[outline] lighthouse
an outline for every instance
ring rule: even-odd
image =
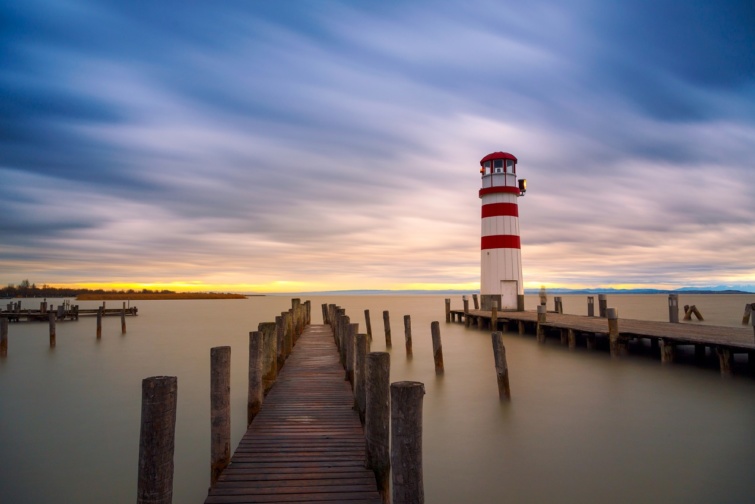
[[[480,289],[482,310],[491,310],[494,305],[503,310],[524,310],[524,300],[519,223],[518,200],[526,192],[526,179],[518,180],[516,171],[517,159],[514,155],[504,152],[493,152],[480,160],[482,185],[479,194],[481,201],[481,280]]]

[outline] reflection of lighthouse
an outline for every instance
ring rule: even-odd
[[[500,309],[517,310],[524,310],[524,298],[517,198],[526,192],[526,180],[517,181],[516,168],[517,158],[511,154],[503,152],[495,152],[486,156],[480,161],[482,178],[482,189],[478,192],[482,202],[481,254],[481,309],[490,310],[495,302]]]

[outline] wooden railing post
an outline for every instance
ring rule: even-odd
[[[322,311],[323,325],[329,325],[330,321],[328,317],[328,305],[326,304],[322,304],[321,307]]]
[[[137,504],[171,504],[173,491],[174,453],[177,394],[177,378],[170,376],[158,376],[144,379],[142,385],[141,422],[139,451]]]
[[[390,462],[389,439],[390,411],[390,354],[386,352],[372,352],[367,355],[366,370],[366,390],[365,429],[366,451],[365,467],[372,470],[375,475],[379,491],[385,504],[390,502],[389,486],[390,482]]]
[[[365,421],[366,399],[366,359],[369,352],[369,338],[367,334],[356,334],[354,377],[354,388],[355,406],[361,421],[363,425]]]
[[[263,334],[263,378],[264,394],[269,393],[277,378],[277,341],[276,324],[268,322],[258,323],[258,331]]]
[[[260,331],[249,332],[249,359],[248,382],[247,421],[247,427],[250,425],[255,417],[260,411],[264,395],[263,373],[264,351],[264,336]]]
[[[423,397],[425,393],[424,384],[419,382],[404,381],[391,384],[391,459],[393,496],[392,504],[424,504],[424,495],[422,453],[422,423]]]
[[[444,365],[442,347],[440,329],[438,320],[431,322],[431,333],[436,374],[440,374],[444,373]]]
[[[492,333],[492,342],[498,387],[499,395],[499,399],[504,400],[502,399],[510,400],[511,398],[508,369],[502,332],[497,331]]]
[[[345,379],[350,382],[353,391],[355,386],[354,375],[354,370],[356,358],[356,338],[358,331],[358,323],[349,323],[346,338],[346,350],[345,375]]]
[[[230,462],[231,451],[230,382],[231,346],[224,346],[211,348],[211,475],[211,487],[214,487],[220,475]]]

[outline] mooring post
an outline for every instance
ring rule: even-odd
[[[96,335],[97,339],[100,339],[102,334],[102,321],[103,311],[102,307],[98,307],[96,319]]]
[[[341,363],[344,369],[347,370],[347,361],[348,351],[350,324],[350,317],[344,314],[341,318],[341,323],[340,340],[341,338],[340,355]]]
[[[221,473],[229,465],[231,453],[230,380],[231,346],[211,347],[211,477],[211,487],[214,487]]]
[[[391,332],[389,316],[389,311],[385,310],[387,311],[383,311],[383,319],[384,323],[385,335],[386,347],[390,348],[392,346],[391,339]]]
[[[662,364],[671,364],[674,362],[675,346],[674,342],[672,340],[665,338],[660,338],[660,345],[661,360]]]
[[[0,317],[0,357],[7,357],[8,347],[8,328],[9,324],[8,319],[4,317]]]
[[[177,378],[173,376],[158,376],[144,379],[142,385],[141,419],[139,453],[138,474],[137,504],[171,504],[173,491],[174,453],[177,394]]]
[[[435,369],[436,374],[440,374],[444,373],[444,365],[442,347],[440,329],[439,322],[434,320],[431,324],[431,334],[432,340]]]
[[[493,306],[491,308],[491,328],[494,332],[498,330],[498,313],[497,300],[493,302]]]
[[[467,296],[463,296],[463,305],[464,319],[465,327],[470,327],[469,306],[469,301]]]
[[[558,296],[554,296],[554,311],[559,314],[563,314],[562,297]]]
[[[48,315],[49,321],[49,346],[52,348],[56,346],[56,314],[54,311],[50,311]]]
[[[410,315],[405,315],[404,318],[405,345],[406,349],[406,355],[412,355],[412,343],[411,324],[411,320]]]
[[[606,311],[606,316],[608,321],[609,343],[611,356],[616,357],[626,355],[628,351],[626,339],[620,336],[618,324],[618,312],[616,308],[608,308]]]
[[[267,395],[277,379],[277,343],[276,324],[269,322],[258,323],[258,331],[263,334],[263,378],[264,394]]]
[[[276,316],[275,319],[276,348],[276,360],[277,370],[280,371],[285,363],[285,330],[282,316]]]
[[[356,358],[356,339],[358,332],[358,323],[353,323],[348,325],[348,330],[346,344],[346,355],[345,376],[345,380],[349,381],[353,392],[355,385],[355,380],[354,373]]]
[[[588,296],[587,299],[587,312],[588,317],[594,317],[594,296]]]
[[[518,324],[518,334],[523,335],[525,334],[525,325],[523,321],[519,320],[517,326]]]
[[[753,307],[755,303],[746,303],[744,313],[742,321],[742,325],[747,325],[749,322],[753,311]],[[755,320],[755,318],[752,319]]]
[[[730,377],[733,375],[732,368],[732,353],[730,348],[719,346],[715,348],[719,359],[720,371],[722,377]]]
[[[492,342],[498,387],[499,395],[499,399],[504,400],[510,400],[511,398],[507,363],[506,358],[505,347],[503,341],[503,333],[499,331],[492,332]]]
[[[330,323],[329,319],[328,318],[328,305],[324,303],[324,304],[321,305],[322,315],[323,325],[329,325]]]
[[[443,301],[445,301],[445,313],[446,323],[450,323],[451,321],[451,302],[450,298],[447,298]]]
[[[422,421],[423,397],[425,393],[424,384],[419,382],[404,381],[391,384],[391,457],[393,497],[392,504],[424,504],[424,497],[422,451]]]
[[[366,333],[370,341],[372,340],[372,333],[371,326],[370,313],[369,309],[365,309],[364,311],[365,321]]]
[[[474,308],[475,310],[479,310],[479,303],[478,296],[477,294],[473,294],[473,300]]]
[[[248,382],[247,421],[247,428],[251,425],[252,421],[260,411],[264,395],[263,372],[264,350],[264,335],[259,331],[249,332],[249,359]]]
[[[366,391],[365,430],[366,452],[365,467],[372,470],[375,475],[379,491],[385,504],[390,503],[390,495],[389,491],[390,475],[389,429],[390,421],[390,354],[386,352],[372,352],[367,355],[366,370]]]
[[[599,300],[599,316],[602,318],[606,318],[607,302],[607,295],[605,294],[599,294],[598,298]]]
[[[126,319],[125,317],[126,313],[125,304],[124,302],[124,307],[122,308],[120,316],[121,316],[121,326],[122,334],[126,334]]]
[[[536,335],[538,343],[545,343],[545,328],[543,325],[547,319],[547,309],[546,305],[537,305],[537,320]]]
[[[669,294],[668,297],[669,323],[679,323],[679,313],[678,294]]]
[[[362,333],[356,335],[355,346],[354,386],[355,408],[360,416],[360,421],[364,424],[365,420],[366,398],[366,388],[365,384],[366,374],[366,359],[369,352],[369,335]]]

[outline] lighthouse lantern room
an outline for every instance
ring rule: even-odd
[[[502,152],[493,152],[480,160],[482,184],[479,195],[482,201],[481,254],[481,310],[491,310],[494,305],[503,310],[524,310],[524,300],[518,210],[518,198],[524,195],[526,188],[526,179],[518,180],[516,170],[517,158],[510,153]]]

